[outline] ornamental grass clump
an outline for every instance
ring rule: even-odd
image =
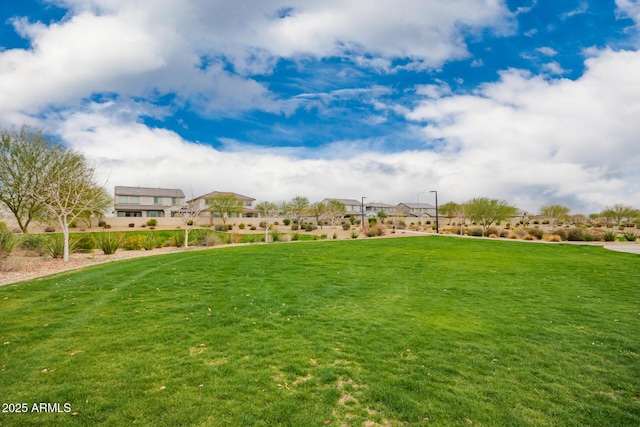
[[[640,238],[640,234],[637,233],[639,232],[625,232],[624,231],[623,236],[626,241],[633,242]]]
[[[11,231],[5,228],[0,228],[0,258],[5,258],[9,256],[14,250],[17,245],[17,240],[14,235]]]
[[[144,250],[152,250],[161,246],[163,244],[162,243],[159,237],[154,233],[148,233],[143,236],[141,241],[141,245]]]
[[[103,232],[98,235],[98,245],[105,255],[111,255],[115,253],[121,245],[122,241],[122,236],[120,233],[108,232]]]

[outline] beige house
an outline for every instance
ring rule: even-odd
[[[436,210],[435,206],[427,203],[401,203],[396,207],[407,217],[436,217]]]
[[[115,186],[114,192],[115,196],[114,211],[115,216],[120,217],[168,217],[172,216],[172,212],[184,204],[185,196],[182,190],[178,189],[155,188],[143,187]]]
[[[259,212],[252,206],[256,199],[233,192],[226,192],[214,191],[200,196],[188,201],[189,204],[195,203],[196,209],[202,211],[202,216],[211,216],[215,218],[220,216],[219,213],[211,212],[207,207],[207,200],[217,196],[232,196],[241,202],[242,208],[242,212],[236,213],[231,213],[230,218],[253,218],[259,216]]]

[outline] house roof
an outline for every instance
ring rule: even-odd
[[[157,188],[143,187],[121,186],[115,186],[114,192],[116,196],[120,195],[133,196],[144,196],[161,197],[184,198],[185,196],[182,190],[178,189]]]
[[[435,209],[435,206],[428,203],[401,203],[399,204],[407,207],[411,209]]]
[[[207,199],[223,195],[227,196],[229,195],[233,196],[239,200],[244,201],[255,201],[256,199],[246,196],[233,192],[226,192],[214,191],[197,197],[192,200],[205,199]]]
[[[361,201],[353,199],[349,199],[331,198],[327,198],[323,200],[329,201],[333,200],[338,201],[346,205],[352,205],[350,206],[356,205],[360,206],[362,204]]]

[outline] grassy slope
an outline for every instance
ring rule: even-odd
[[[5,402],[69,402],[77,414],[0,414],[1,425],[39,425],[64,421],[85,425],[121,425],[137,423],[159,425],[303,425],[383,423],[421,425],[487,425],[640,425],[640,263],[637,255],[610,252],[593,247],[430,237],[240,247],[163,256],[94,267],[80,272],[0,288],[0,340],[5,343],[0,349],[0,394]]]

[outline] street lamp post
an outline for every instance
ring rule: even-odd
[[[364,230],[365,225],[364,220],[364,199],[366,199],[366,197],[364,196],[362,196],[361,201],[361,228]]]
[[[425,191],[424,191],[417,193],[417,204],[419,204],[419,199],[420,195],[425,193]]]
[[[436,216],[436,233],[439,234],[439,222],[438,203],[438,197],[437,190],[432,190],[431,193],[435,193],[435,198]]]

